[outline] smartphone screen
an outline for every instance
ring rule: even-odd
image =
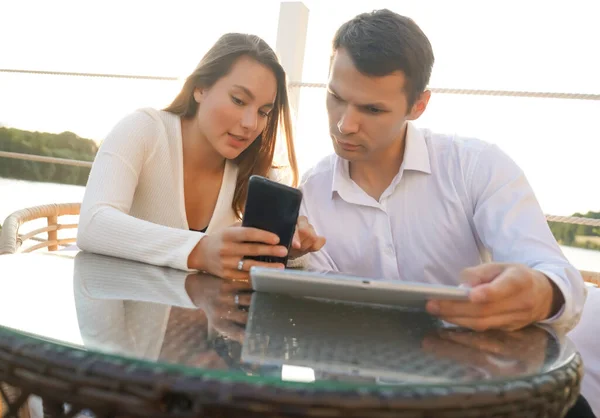
[[[280,241],[280,245],[290,249],[293,236],[298,218],[302,195],[300,190],[284,185],[257,175],[250,177],[248,195],[242,222],[243,226],[257,228],[278,234]],[[268,262],[286,264],[288,257],[248,256],[247,258]]]

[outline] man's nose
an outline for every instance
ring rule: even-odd
[[[353,110],[349,105],[337,124],[337,128],[341,134],[346,135],[352,134],[358,132],[359,124],[359,118],[357,112]]]

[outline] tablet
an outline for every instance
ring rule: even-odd
[[[356,377],[383,384],[414,383],[450,383],[458,380],[484,380],[490,378],[485,368],[468,361],[462,362],[429,353],[423,349],[423,340],[436,333],[441,326],[439,320],[427,314],[386,307],[375,307],[294,297],[286,295],[255,292],[252,297],[241,355],[242,362],[282,368],[288,366],[307,368],[314,374],[314,380],[336,380],[351,381]],[[295,380],[289,376],[285,380]]]
[[[444,300],[468,300],[470,289],[465,287],[451,286],[437,284],[394,280],[364,278],[349,274],[330,271],[288,269],[278,269],[252,266],[250,270],[250,277],[253,290],[260,292],[285,294],[295,296],[318,298],[347,302],[404,307],[419,309],[424,309],[426,301],[433,299]]]

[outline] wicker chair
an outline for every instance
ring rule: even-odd
[[[21,408],[18,412],[10,410],[10,407],[5,403],[3,396],[0,400],[0,416],[2,417],[9,416],[19,418],[30,418],[31,416],[29,408]],[[15,388],[4,383],[0,383],[0,389],[7,398],[9,402],[13,403],[21,396],[27,396],[22,393],[20,389]],[[11,415],[8,415],[10,411]]]
[[[52,204],[28,208],[17,211],[7,217],[0,232],[0,254],[10,254],[18,252],[31,252],[42,248],[46,248],[50,251],[56,251],[60,247],[77,241],[75,237],[58,239],[58,230],[71,229],[76,229],[78,224],[62,224],[58,223],[58,218],[67,215],[79,215],[80,209],[80,203],[66,203],[64,204]],[[39,228],[24,234],[19,234],[19,230],[22,225],[28,222],[43,218],[47,218],[47,226]],[[37,241],[37,244],[21,249],[22,244],[27,240]],[[45,239],[37,236],[43,233],[48,233]]]
[[[582,270],[579,271],[582,275],[585,282],[588,283],[595,285],[596,287],[600,287],[600,272],[594,272]]]
[[[10,254],[18,252],[31,252],[45,247],[50,251],[58,250],[60,246],[75,242],[76,237],[58,239],[58,230],[77,228],[77,224],[58,224],[58,218],[64,215],[78,215],[80,210],[80,203],[72,203],[70,204],[53,204],[23,209],[13,213],[6,219],[0,232],[0,254]],[[18,234],[20,227],[25,223],[42,218],[47,218],[47,226],[37,229],[22,235]],[[0,389],[13,403],[21,394],[20,390],[2,383]],[[8,407],[4,401],[3,397],[0,397],[0,417],[8,413]],[[21,408],[15,416],[26,418],[30,417],[29,408]],[[21,250],[21,244],[27,240],[37,241],[38,243]],[[46,239],[37,236],[43,233],[47,233]]]

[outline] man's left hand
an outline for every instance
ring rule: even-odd
[[[461,274],[461,279],[465,285],[472,287],[468,301],[430,300],[426,307],[429,313],[456,325],[480,331],[491,329],[516,330],[536,322],[549,318],[558,311],[564,302],[561,292],[551,280],[542,273],[520,264],[489,263],[466,269]]]

